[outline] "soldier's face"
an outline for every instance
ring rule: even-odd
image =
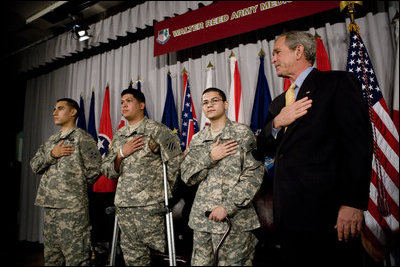
[[[130,94],[125,94],[121,99],[121,112],[125,119],[129,121],[135,120],[137,118],[143,115],[144,114],[144,110],[145,104],[141,102],[140,102]]]
[[[228,102],[226,101],[222,101],[222,97],[220,96],[218,92],[211,91],[204,94],[203,93],[202,100],[202,108],[204,113],[208,119],[212,120],[216,120],[222,117],[223,116],[225,116],[225,112],[228,107]]]
[[[58,101],[54,107],[53,112],[54,123],[59,126],[62,126],[68,123],[73,120],[74,120],[75,112],[76,110],[70,107],[66,101]]]

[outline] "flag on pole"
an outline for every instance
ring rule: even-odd
[[[94,112],[95,106],[95,99],[94,90],[92,90],[90,106],[90,110],[88,124],[88,133],[92,135],[95,141],[97,142],[98,138],[97,137],[97,133],[95,121],[95,110]]]
[[[268,113],[268,107],[272,100],[271,97],[267,80],[265,75],[264,66],[264,57],[265,55],[262,49],[259,55],[260,57],[260,63],[257,84],[254,100],[250,127],[256,136],[257,136],[263,127],[266,121]],[[270,157],[266,157],[264,161],[264,166],[268,172],[268,176],[271,178],[273,177],[274,163],[274,159]]]
[[[318,70],[323,71],[327,71],[331,70],[331,68],[329,58],[322,40],[320,36],[316,33],[315,35],[316,45],[316,65]],[[284,92],[288,89],[291,84],[290,80],[286,77],[284,80]]]
[[[179,131],[178,116],[176,110],[173,93],[172,88],[172,80],[170,74],[170,72],[168,72],[167,77],[167,93],[164,108],[162,119],[162,123],[169,127],[171,130],[179,136]]]
[[[189,80],[185,68],[183,71],[183,96],[182,115],[181,140],[181,148],[184,152],[189,145],[193,135],[199,131],[198,123],[191,95]]]
[[[268,113],[268,107],[272,100],[270,95],[268,83],[265,75],[264,66],[264,52],[260,53],[260,63],[257,84],[256,91],[253,105],[251,121],[250,127],[255,134],[258,134],[264,126]]]
[[[364,247],[371,256],[378,260],[384,260],[386,255],[382,254],[377,259],[377,251],[384,251],[386,246],[395,240],[390,240],[391,233],[399,230],[399,138],[398,133],[388,113],[388,109],[379,86],[373,67],[365,46],[359,33],[358,24],[352,23],[349,25],[350,37],[350,42],[348,51],[347,66],[347,71],[354,73],[361,83],[364,97],[368,101],[371,124],[373,128],[374,148],[370,189],[370,196],[368,210],[364,212],[365,222],[362,238]]]
[[[398,132],[399,132],[399,80],[399,35],[398,37],[399,29],[399,21],[398,12],[397,14],[397,18],[395,18],[395,25],[396,43],[396,60],[394,74],[395,79],[394,82],[393,103],[393,111],[392,118]]]
[[[141,93],[141,85],[142,81],[139,76],[137,82],[136,80],[137,86],[137,91],[138,89]],[[148,119],[149,117],[147,110],[145,105],[144,112],[144,114]]]
[[[103,158],[106,154],[113,138],[112,127],[110,113],[110,94],[109,85],[107,85],[104,98],[100,123],[98,139],[98,143],[97,143],[100,154],[101,154]],[[95,183],[93,187],[93,192],[105,193],[106,192],[115,192],[117,183],[117,179],[108,179],[106,176],[102,175]]]
[[[205,89],[213,87],[213,70],[214,66],[213,66],[210,61],[207,67],[206,80],[206,82]],[[202,129],[207,126],[210,125],[210,121],[209,120],[205,115],[203,111],[201,113],[201,124],[200,129]]]
[[[230,56],[230,65],[231,77],[230,90],[229,99],[228,118],[233,121],[244,123],[244,116],[243,111],[244,113],[243,105],[241,87],[241,83],[239,69],[237,60],[233,52],[232,52]]]
[[[78,127],[86,131],[87,130],[86,123],[85,114],[84,103],[82,95],[81,94],[80,99],[79,114],[77,123],[77,127]]]

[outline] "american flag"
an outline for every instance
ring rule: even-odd
[[[347,66],[347,71],[354,73],[362,84],[364,98],[367,99],[369,106],[370,119],[373,127],[374,147],[371,182],[370,187],[370,196],[368,210],[364,212],[365,222],[365,226],[363,230],[364,237],[367,238],[374,248],[381,248],[386,246],[390,241],[390,234],[399,229],[399,136],[394,124],[389,115],[388,109],[379,86],[372,64],[356,24],[350,24],[350,42],[348,51]]]
[[[181,147],[182,151],[185,151],[186,147],[189,146],[191,140],[194,134],[199,131],[199,127],[197,121],[197,119],[194,108],[190,90],[189,81],[186,73],[184,70],[183,77],[183,91],[184,99],[182,109],[182,116],[181,139]]]

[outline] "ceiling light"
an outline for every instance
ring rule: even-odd
[[[72,26],[72,30],[73,36],[74,38],[79,40],[80,41],[84,41],[90,38],[90,36],[87,31],[89,28],[89,27],[81,25],[76,23]]]

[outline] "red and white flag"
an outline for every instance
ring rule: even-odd
[[[183,71],[183,94],[182,113],[181,139],[180,137],[181,144],[181,150],[184,152],[189,145],[194,134],[198,132],[199,130],[197,119],[193,103],[190,87],[189,80],[185,68]]]
[[[233,121],[244,123],[244,116],[243,112],[244,112],[242,97],[241,88],[241,83],[239,69],[237,60],[233,53],[230,57],[231,82],[230,87],[229,99],[228,118]]]
[[[109,85],[107,84],[104,98],[100,123],[98,137],[98,148],[103,158],[106,154],[113,138],[112,127],[110,115],[110,94]],[[95,183],[93,187],[93,192],[103,193],[108,192],[115,192],[117,183],[117,179],[108,179],[106,176],[102,175]]]
[[[346,70],[355,74],[362,85],[363,94],[368,103],[373,132],[374,146],[369,201],[368,210],[364,212],[365,222],[362,238],[364,247],[371,257],[381,261],[385,260],[386,256],[386,251],[390,249],[390,244],[394,242],[394,233],[399,231],[399,135],[389,115],[388,109],[377,80],[371,59],[369,57],[366,47],[361,38],[357,24],[353,23],[349,25],[350,34],[348,54]]]
[[[208,66],[207,65],[206,82],[205,89],[213,87],[213,70],[214,66],[210,62]],[[201,118],[201,122],[200,129],[202,129],[207,126],[210,125],[210,121],[205,115],[203,111],[202,110]]]

